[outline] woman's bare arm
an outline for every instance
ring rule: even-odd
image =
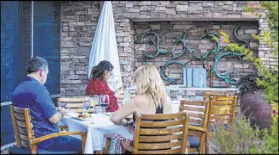
[[[111,119],[112,122],[117,125],[121,125],[121,120],[125,118],[131,114],[134,114],[132,113],[136,112],[137,107],[136,103],[138,99],[137,97],[134,98],[126,102],[127,103],[122,106],[124,107],[122,107],[113,113]]]

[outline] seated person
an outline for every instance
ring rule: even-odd
[[[59,132],[58,122],[60,121],[66,112],[64,108],[58,106],[58,112],[55,106],[46,87],[44,85],[47,79],[48,71],[48,64],[46,60],[40,57],[33,57],[28,61],[27,68],[27,75],[23,82],[18,85],[12,95],[12,103],[15,107],[24,108],[30,108],[31,121],[33,125],[34,135],[36,138],[47,135]],[[81,140],[70,136],[61,136],[47,140],[46,140],[38,144],[37,147],[40,149],[52,151],[74,151],[80,154],[81,150]]]
[[[108,112],[113,112],[119,109],[118,108],[117,98],[114,93],[109,87],[107,83],[108,80],[112,74],[113,67],[111,63],[108,61],[104,61],[106,60],[102,61],[96,66],[94,67],[93,68],[91,72],[92,79],[90,80],[88,85],[86,89],[86,94],[89,95],[108,95],[109,97],[109,104],[106,110]]]
[[[130,100],[125,103],[123,107],[113,113],[111,119],[114,124],[119,125],[128,126],[129,124],[133,124],[135,120],[130,120],[126,119],[129,115],[137,113],[144,114],[151,114],[168,113],[172,113],[171,99],[167,95],[165,87],[163,82],[158,71],[155,66],[151,65],[146,65],[138,68],[135,72],[133,77],[132,82],[136,87],[136,93],[137,95]],[[124,138],[128,139],[124,134],[120,133],[115,133],[118,131],[113,131],[114,134],[118,134]],[[127,127],[132,129],[128,129],[128,132],[132,130],[131,134],[133,134],[133,130],[133,126]],[[120,153],[119,151],[114,153]],[[130,141],[133,139],[129,139]]]

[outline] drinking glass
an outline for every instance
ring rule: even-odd
[[[90,107],[90,102],[89,97],[85,97],[83,103],[83,107],[86,113],[87,113],[87,112]]]
[[[99,104],[98,104],[94,106],[94,112],[95,114],[102,113],[103,109],[102,111],[102,106]]]
[[[177,94],[177,97],[179,101],[183,99],[182,98],[183,92],[179,90]]]
[[[95,111],[95,107],[98,103],[99,102],[97,97],[93,96],[95,97],[90,97],[89,101],[90,99],[90,104],[92,107],[94,113]]]

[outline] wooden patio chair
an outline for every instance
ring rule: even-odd
[[[205,152],[206,136],[208,121],[208,112],[209,114],[208,102],[204,101],[189,101],[181,100],[180,103],[179,111],[184,111],[185,113],[186,111],[189,116],[188,136],[188,140],[190,144],[190,148],[188,149],[188,153],[192,153],[197,152],[201,154],[204,154],[208,152]]]
[[[21,108],[15,107],[11,104],[10,109],[14,132],[16,140],[16,146],[9,148],[9,153],[12,154],[77,154],[77,152],[69,151],[50,151],[38,149],[36,145],[41,142],[45,140],[46,140],[60,136],[73,135],[80,135],[82,138],[82,150],[80,151],[84,152],[87,133],[83,132],[60,132],[43,136],[41,137],[35,138],[34,135],[33,126],[31,122],[30,111],[28,108]]]
[[[209,99],[209,105],[208,124],[208,131],[207,140],[206,151],[208,151],[208,137],[213,134],[214,134],[214,129],[215,125],[222,126],[226,129],[227,129],[231,126],[232,126],[235,121],[236,109],[237,100],[237,96],[232,95],[229,95],[225,96],[210,96]]]
[[[85,99],[85,97],[61,97],[57,99],[58,106],[64,106],[62,105],[66,104],[65,108],[67,111],[68,112],[74,112],[78,113],[85,112],[85,111],[83,107],[83,102]],[[93,106],[95,105],[91,105],[88,111],[89,112],[93,112]]]
[[[133,146],[124,141],[121,141],[121,145],[127,150],[135,154],[184,154],[187,146],[188,128],[188,123],[189,119],[188,115],[184,112],[180,112],[173,114],[148,114],[150,115],[144,114],[140,115],[140,114],[136,115],[136,123],[134,137],[133,142]]]

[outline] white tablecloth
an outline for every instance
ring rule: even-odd
[[[84,153],[94,153],[94,151],[98,150],[102,150],[105,145],[106,140],[105,135],[113,134],[117,134],[127,138],[128,139],[132,140],[133,139],[133,135],[129,133],[127,129],[123,126],[114,125],[110,120],[110,117],[106,116],[103,114],[93,114],[92,117],[83,121],[75,119],[69,116],[65,116],[61,121],[62,124],[66,124],[68,127],[68,131],[72,132],[75,131],[83,132],[87,132],[87,136]],[[75,137],[80,139],[80,136],[75,136]]]
[[[74,131],[83,132],[87,132],[87,136],[84,153],[90,153],[90,154],[94,153],[94,151],[98,150],[102,150],[105,145],[106,140],[105,135],[113,134],[113,135],[117,134],[122,136],[130,140],[133,140],[133,135],[129,133],[129,132],[126,127],[122,126],[114,125],[110,120],[110,116],[109,116],[102,114],[93,114],[91,118],[86,119],[86,121],[83,121],[75,119],[70,116],[65,115],[61,121],[61,124],[64,124],[68,126],[68,131],[72,132]],[[173,101],[175,102],[172,104],[173,112],[178,112],[179,105],[178,102]],[[75,137],[80,139],[80,136],[75,136]]]

